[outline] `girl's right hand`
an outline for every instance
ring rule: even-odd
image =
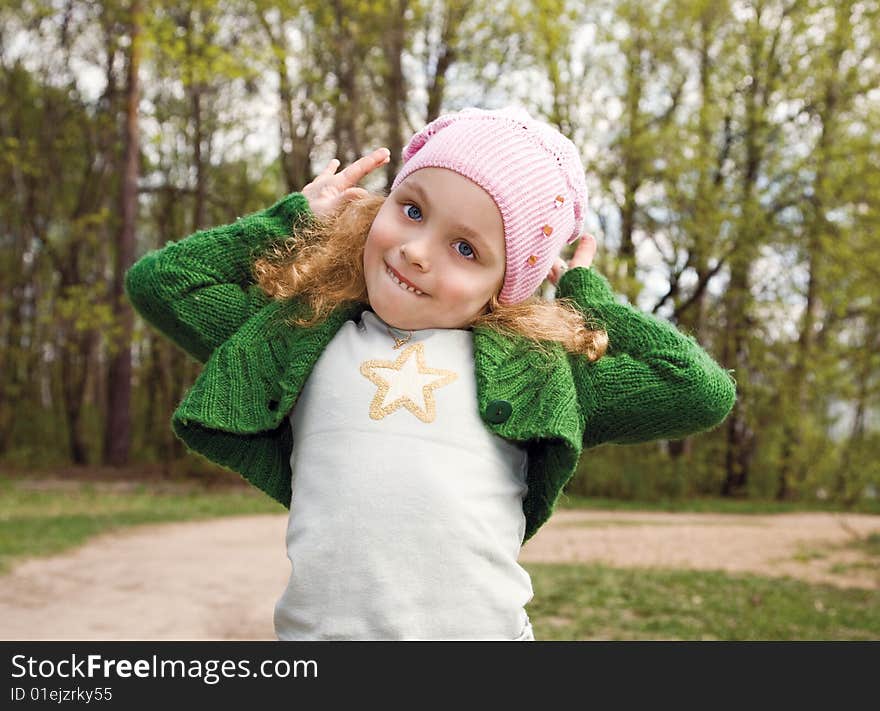
[[[585,233],[579,237],[580,241],[569,263],[557,257],[547,277],[554,286],[558,285],[558,282],[564,272],[571,268],[581,266],[589,269],[591,265],[597,249],[597,245],[596,238],[589,233]]]
[[[390,150],[382,146],[359,159],[340,172],[335,173],[341,162],[333,158],[323,172],[316,176],[314,180],[303,188],[301,192],[307,199],[312,213],[319,218],[327,217],[335,212],[346,201],[354,198],[363,197],[369,193],[356,185],[371,172],[390,160]]]

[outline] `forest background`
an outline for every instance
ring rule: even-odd
[[[379,144],[392,149],[392,163],[366,187],[385,191],[399,167],[399,153],[412,132],[441,113],[469,106],[494,108],[516,103],[558,127],[582,151],[590,194],[589,228],[600,241],[596,265],[623,297],[695,336],[736,379],[739,399],[729,418],[713,432],[681,440],[592,450],[567,489],[574,494],[646,500],[707,496],[835,502],[850,506],[876,501],[880,487],[880,254],[876,235],[880,224],[880,14],[879,2],[662,0],[658,2],[513,0],[486,3],[457,0],[194,1],[2,0],[0,15],[0,467],[17,468],[157,466],[168,478],[203,477],[212,465],[186,452],[169,428],[171,414],[201,367],[137,318],[123,295],[124,271],[145,252],[209,226],[228,223],[304,186],[334,155],[345,164]]]

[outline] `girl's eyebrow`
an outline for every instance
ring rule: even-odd
[[[481,244],[484,250],[492,251],[488,243],[482,235],[465,225],[459,224],[453,224],[453,230],[461,233],[465,236]],[[408,180],[406,184],[415,192],[416,192],[424,203],[430,203],[426,193],[418,183]]]

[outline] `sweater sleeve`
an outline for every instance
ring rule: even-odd
[[[250,268],[254,258],[272,242],[290,235],[297,220],[306,220],[311,215],[306,198],[300,193],[292,193],[268,208],[239,219],[233,223],[197,232],[177,242],[169,242],[163,248],[149,252],[137,261],[126,273],[125,288],[130,302],[146,321],[200,362],[206,362],[215,348],[224,342],[251,316],[271,300],[254,282]]]
[[[608,281],[592,268],[577,267],[565,272],[558,282],[557,297],[572,299],[594,325],[604,328],[608,334],[609,346],[605,355],[593,363],[580,354],[570,356],[579,402],[585,419],[584,448],[606,443],[633,443],[659,439],[677,439],[698,432],[712,429],[723,421],[733,406],[736,397],[734,381],[691,336],[679,332],[673,325],[617,301]]]

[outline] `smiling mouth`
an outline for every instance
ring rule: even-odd
[[[413,286],[404,283],[386,264],[386,272],[395,283],[403,290],[419,296],[427,295]]]

